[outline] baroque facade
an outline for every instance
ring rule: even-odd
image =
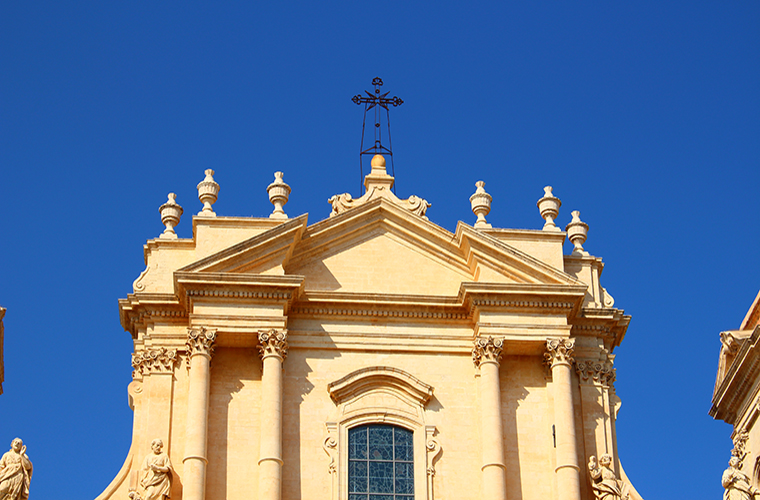
[[[544,499],[573,500],[640,498],[621,470],[616,443],[615,421],[620,402],[614,391],[614,349],[621,344],[630,320],[600,284],[603,262],[583,249],[588,228],[576,211],[564,232],[554,222],[561,204],[548,187],[537,205],[545,223],[539,230],[493,228],[486,220],[491,200],[481,181],[470,200],[477,219],[473,226],[460,221],[454,234],[428,220],[424,198],[396,198],[383,156],[377,155],[365,180],[366,194],[356,199],[347,193],[331,197],[331,217],[309,225],[305,214],[291,219],[283,211],[291,190],[278,171],[268,190],[275,211],[267,218],[221,217],[212,211],[219,189],[210,169],[198,187],[203,209],[192,219],[193,238],[178,239],[174,230],[183,212],[172,193],[160,210],[167,230],[144,246],[146,268],[133,284],[133,292],[119,302],[120,319],[134,340],[133,381],[127,387],[134,420],[132,444],[123,467],[98,499],[206,499],[319,500]],[[566,237],[575,245],[571,255],[562,255]]]
[[[729,330],[720,333],[721,346],[718,369],[711,407],[709,414],[716,419],[722,420],[733,426],[732,438],[734,446],[731,452],[731,464],[724,474],[722,483],[731,499],[751,498],[752,492],[760,487],[760,426],[755,425],[760,413],[760,294],[759,292],[738,330]]]

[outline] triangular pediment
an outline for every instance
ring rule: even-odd
[[[292,275],[304,277],[305,291],[441,296],[456,297],[463,282],[476,282],[526,285],[579,285],[574,278],[460,221],[455,234],[384,199],[379,199],[329,218],[308,227],[306,215],[285,222],[247,240],[204,258],[177,271],[183,274],[269,275],[274,276]]]
[[[210,273],[257,274],[280,275],[284,274],[283,266],[291,254],[295,245],[300,239],[307,225],[307,213],[296,218],[289,220],[253,237],[204,258],[177,271],[181,273]]]
[[[483,281],[501,283],[579,285],[574,278],[461,222],[455,235],[428,220],[383,200],[377,200],[308,227],[285,267],[286,273],[305,276],[305,291],[336,291],[345,292],[453,296],[457,294],[463,282]]]

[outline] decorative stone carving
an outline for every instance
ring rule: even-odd
[[[749,438],[749,434],[745,431],[746,432],[741,432],[733,438],[734,447],[731,452],[731,455],[739,460],[739,467],[740,467],[747,453],[746,448],[746,444]]]
[[[32,463],[26,454],[26,447],[20,438],[16,438],[12,441],[10,451],[6,452],[0,459],[0,499],[5,500],[27,500],[29,496],[29,490],[33,469]]]
[[[391,190],[395,178],[386,173],[385,160],[382,155],[375,155],[371,162],[372,170],[365,178],[366,193],[358,199],[354,200],[350,194],[346,193],[332,196],[328,201],[332,206],[331,218],[353,208],[360,206],[374,200],[383,198],[417,215],[426,219],[425,212],[432,205],[420,197],[412,195],[406,200],[399,199]]]
[[[262,359],[268,356],[276,356],[284,360],[288,353],[287,333],[283,331],[278,331],[273,329],[271,330],[259,332],[259,343],[258,348]]]
[[[275,181],[268,186],[267,190],[270,202],[274,205],[274,211],[269,216],[269,218],[278,219],[287,219],[288,217],[284,212],[283,207],[288,201],[291,190],[291,187],[283,181],[283,172],[275,172]]]
[[[503,346],[503,339],[495,339],[489,336],[488,338],[484,338],[480,337],[475,339],[474,346],[472,353],[473,361],[476,367],[478,367],[485,362],[494,362],[498,364],[501,358]]]
[[[476,192],[470,197],[471,207],[473,212],[477,217],[474,227],[479,229],[482,228],[492,228],[491,224],[487,223],[485,217],[490,211],[492,196],[484,190],[485,181],[476,181]]]
[[[134,369],[133,377],[138,374],[141,376],[147,373],[171,373],[178,359],[176,350],[170,350],[163,347],[158,349],[148,350],[137,352],[132,355],[132,366]]]
[[[330,460],[328,467],[328,474],[330,474],[331,486],[331,493],[330,498],[333,500],[337,500],[338,489],[337,491],[338,477],[337,475],[338,471],[338,424],[335,422],[327,422],[325,425],[328,433],[323,442],[323,448]]]
[[[592,381],[608,387],[614,382],[617,373],[613,367],[612,356],[608,356],[606,360],[582,359],[577,360],[575,365],[576,371],[583,382]]]
[[[545,221],[543,228],[544,231],[554,231],[559,232],[560,230],[556,225],[554,221],[558,215],[558,211],[561,206],[561,202],[559,198],[552,195],[552,186],[546,186],[544,189],[544,195],[537,203],[541,216]]]
[[[433,479],[435,475],[435,462],[441,454],[442,450],[440,443],[436,438],[437,430],[435,426],[429,425],[425,427],[426,439],[425,437],[426,455],[426,469],[428,486],[427,490],[428,496],[427,495],[428,500],[432,500],[434,497],[433,488],[434,484]]]
[[[600,456],[598,464],[595,456],[591,456],[588,465],[589,474],[591,478],[591,484],[596,500],[628,500],[630,495],[626,492],[625,483],[617,478],[612,468],[612,456],[608,454],[604,454]]]
[[[186,342],[188,355],[191,357],[195,354],[203,354],[209,356],[209,357],[213,355],[214,347],[213,345],[216,339],[216,329],[208,329],[204,327],[198,328],[188,328],[188,338]]]
[[[201,211],[197,214],[198,216],[215,217],[216,213],[213,211],[212,204],[217,201],[220,188],[219,184],[214,181],[213,176],[215,172],[211,169],[205,169],[205,178],[197,186],[199,199],[204,205]]]
[[[546,340],[546,347],[547,351],[544,355],[546,363],[551,367],[552,367],[560,363],[572,364],[574,360],[572,356],[574,352],[574,339],[553,339],[551,338]]]
[[[142,497],[137,490],[130,491],[129,498],[133,500],[163,500],[171,496],[172,465],[168,455],[162,452],[163,444],[162,439],[155,439],[151,444],[152,454],[147,456],[144,461],[141,471],[141,477],[139,485],[143,493]]]
[[[589,254],[584,249],[582,245],[586,240],[589,227],[588,225],[580,220],[580,211],[571,211],[572,219],[565,229],[568,234],[568,239],[573,243],[574,247],[572,254],[575,255],[579,255],[588,256]]]
[[[176,193],[168,193],[168,201],[159,208],[161,215],[161,222],[167,227],[160,236],[161,239],[178,239],[174,229],[178,224],[183,211],[182,207],[176,203]]]
[[[731,332],[720,332],[720,339],[722,346],[722,350],[725,355],[735,355],[738,351],[744,339],[738,338]]]
[[[725,489],[723,500],[754,500],[755,495],[760,495],[760,490],[752,486],[750,478],[740,470],[740,459],[733,455],[729,461],[729,466],[724,472],[722,476],[722,484]]]

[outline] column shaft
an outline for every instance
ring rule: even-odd
[[[261,386],[262,396],[260,415],[261,421],[260,453],[259,466],[259,500],[280,500],[282,489],[282,420],[283,386],[283,362],[288,353],[287,333],[274,330],[259,332],[259,349],[262,360],[262,382]]]
[[[188,331],[187,349],[189,360],[188,410],[186,417],[186,428],[185,457],[183,461],[183,500],[204,500],[205,496],[207,457],[208,413],[210,386],[210,362],[213,351],[213,344],[216,338],[216,331],[203,328],[193,328]]]
[[[547,357],[551,362],[552,379],[554,388],[554,403],[556,447],[556,469],[558,493],[557,500],[580,500],[580,470],[578,465],[574,407],[572,393],[571,367],[574,342],[567,339],[550,339],[547,343],[548,352]]]
[[[207,422],[210,380],[210,356],[198,353],[192,356],[190,362],[188,405],[188,410],[186,418],[186,440],[185,444],[183,500],[204,500],[205,496],[206,469],[207,463]]]
[[[279,500],[281,496],[282,466],[282,359],[274,354],[263,358],[262,381],[261,427],[259,474],[259,500]]]
[[[480,364],[481,376],[480,384],[481,410],[482,450],[483,498],[497,500],[506,500],[506,473],[504,461],[504,447],[499,374],[499,364],[494,361],[487,361]]]

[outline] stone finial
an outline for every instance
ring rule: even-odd
[[[543,227],[543,231],[560,231],[554,221],[558,215],[558,211],[561,205],[560,199],[552,195],[552,186],[546,186],[544,189],[544,196],[538,200],[537,205],[539,209],[541,217],[545,219],[545,223]]]
[[[479,180],[476,184],[476,192],[470,197],[471,207],[473,212],[477,217],[474,227],[479,229],[484,228],[492,228],[491,224],[487,223],[485,217],[490,211],[492,196],[486,192],[484,188],[485,182]]]
[[[582,245],[586,240],[589,227],[588,225],[580,220],[580,211],[572,211],[572,221],[566,226],[565,230],[568,234],[568,239],[573,243],[574,247],[572,254],[575,255],[582,255],[587,256],[590,254],[585,251]]]
[[[174,229],[179,222],[183,211],[182,207],[176,203],[176,193],[169,193],[167,202],[160,206],[161,222],[167,227],[160,236],[161,239],[176,239],[178,238]]]
[[[216,215],[212,208],[212,204],[216,202],[220,188],[219,184],[214,181],[213,176],[215,172],[211,169],[205,169],[205,178],[197,186],[199,199],[204,205],[202,210],[196,215],[200,216],[215,217]]]
[[[267,187],[270,202],[274,205],[274,210],[269,217],[275,219],[287,219],[288,217],[284,212],[283,207],[288,201],[291,190],[291,187],[283,181],[283,172],[275,172],[275,181]]]

